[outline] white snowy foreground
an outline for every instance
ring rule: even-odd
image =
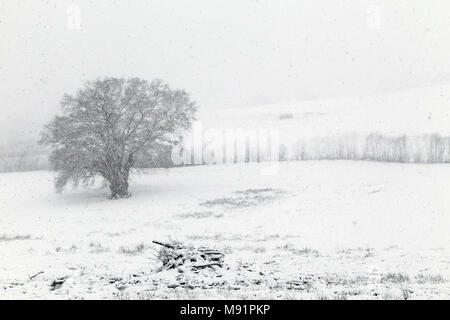
[[[146,174],[133,177],[131,184],[132,197],[124,200],[107,200],[108,190],[99,188],[68,190],[62,194],[55,194],[52,185],[53,174],[49,172],[7,173],[0,174],[0,298],[90,299],[225,298],[250,299],[254,298],[335,299],[389,299],[450,298],[450,165],[398,164],[342,161],[280,163],[278,172],[272,175],[261,175],[260,166],[253,164],[151,170]],[[152,240],[169,241],[170,239],[197,246],[208,246],[225,252],[226,267],[215,274],[184,274],[184,285],[180,286],[178,270],[157,272],[159,264],[155,257],[159,246],[152,245]]]

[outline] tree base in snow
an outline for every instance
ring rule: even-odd
[[[124,194],[119,194],[111,195],[107,198],[111,200],[123,199],[131,197],[132,194],[131,193],[128,193]]]

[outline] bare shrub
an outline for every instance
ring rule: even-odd
[[[142,253],[146,248],[144,244],[142,243],[139,244],[133,247],[125,247],[123,246],[119,248],[119,252],[128,255],[136,255]]]
[[[435,284],[440,283],[444,283],[445,281],[444,277],[443,276],[438,274],[438,275],[423,274],[419,274],[415,277],[416,279],[416,281],[420,284],[432,283]]]
[[[385,282],[400,283],[409,282],[410,280],[409,276],[405,274],[401,273],[387,273],[381,277],[381,282]]]

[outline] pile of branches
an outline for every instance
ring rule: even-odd
[[[210,249],[202,247],[196,248],[192,246],[187,246],[177,242],[165,243],[157,241],[152,242],[162,247],[157,256],[158,260],[162,262],[162,266],[159,271],[180,268],[187,269],[197,273],[200,270],[209,268],[213,270],[217,268],[222,268],[224,263],[224,254],[214,249]]]

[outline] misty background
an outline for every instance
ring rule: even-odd
[[[214,0],[178,1],[71,1],[1,0],[0,8],[0,142],[36,139],[42,127],[59,110],[59,101],[64,92],[73,92],[87,80],[105,76],[127,77],[136,76],[146,79],[161,78],[174,87],[185,88],[199,104],[201,110],[363,95],[370,95],[411,88],[450,83],[450,3],[446,1],[351,1],[347,0],[323,1],[282,1],[260,0],[218,1]]]

